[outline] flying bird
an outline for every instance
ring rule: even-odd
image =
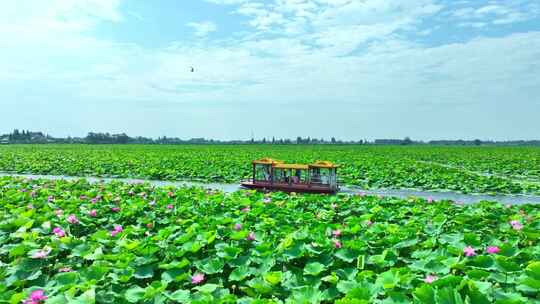
[[[194,73],[193,72],[195,71],[194,67],[190,67],[190,72]]]

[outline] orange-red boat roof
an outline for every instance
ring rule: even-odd
[[[261,158],[263,159],[255,160],[252,162],[255,164],[265,164],[270,165],[283,163],[283,161],[277,160],[270,158]]]
[[[309,167],[316,168],[336,168],[340,166],[328,161],[316,161],[315,163],[309,164]]]
[[[309,166],[304,164],[290,164],[280,163],[274,165],[274,168],[279,169],[291,169],[308,170],[309,168]]]
[[[256,164],[272,165],[276,168],[285,169],[302,169],[306,170],[309,168],[336,168],[340,166],[328,161],[317,161],[314,163],[306,165],[304,164],[286,164],[282,161],[269,158],[263,158],[258,160],[255,160],[251,163]]]

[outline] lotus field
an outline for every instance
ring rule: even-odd
[[[205,181],[238,183],[241,179],[250,177],[252,160],[267,157],[278,159],[288,162],[308,163],[318,160],[327,160],[340,164],[339,174],[342,184],[356,185],[365,189],[388,188],[410,188],[432,190],[449,190],[467,193],[529,193],[540,194],[540,147],[493,147],[375,146],[350,146],[322,145],[316,146],[294,145],[184,145],[180,146],[108,145],[95,146],[85,145],[10,145],[0,147],[0,171],[6,172],[81,176],[126,177],[163,180],[178,180],[187,179]]]
[[[149,183],[89,182],[83,179],[67,181],[5,176],[0,178],[0,303],[52,304],[71,303],[354,303],[515,304],[540,303],[540,205],[505,205],[495,202],[483,202],[471,205],[411,197],[406,199],[361,194],[313,195],[257,192],[244,190],[228,193],[194,187],[157,187]],[[250,160],[266,157],[304,163],[322,159],[340,163],[339,173],[342,183],[367,188],[413,188],[485,193],[540,193],[540,149],[536,148],[325,146],[144,146],[10,145],[0,147],[0,171],[7,172],[83,176],[111,176],[169,180],[185,179],[236,183],[250,176]]]
[[[0,303],[340,303],[540,303],[540,205],[508,206],[488,202],[467,206],[440,201],[413,199],[405,200],[364,195],[346,196],[288,195],[281,193],[266,194],[248,191],[240,191],[229,194],[196,188],[160,188],[145,184],[102,183],[93,185],[85,181],[53,181],[3,177],[0,181]]]

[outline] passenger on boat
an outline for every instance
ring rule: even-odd
[[[266,181],[270,181],[270,169],[267,167],[263,173],[264,175],[264,177]]]
[[[299,183],[301,179],[301,170],[298,170],[298,168],[295,172],[295,176],[293,176],[293,183]]]
[[[319,183],[321,182],[321,178],[320,171],[318,168],[314,170],[311,178],[312,183]]]

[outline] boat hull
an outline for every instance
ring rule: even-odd
[[[250,181],[241,182],[241,186],[245,188],[258,190],[265,191],[279,191],[286,192],[307,193],[328,194],[332,194],[336,193],[339,189],[332,189],[328,187],[320,186],[316,185],[300,184],[288,184],[268,183],[264,183],[260,182],[254,183]]]

